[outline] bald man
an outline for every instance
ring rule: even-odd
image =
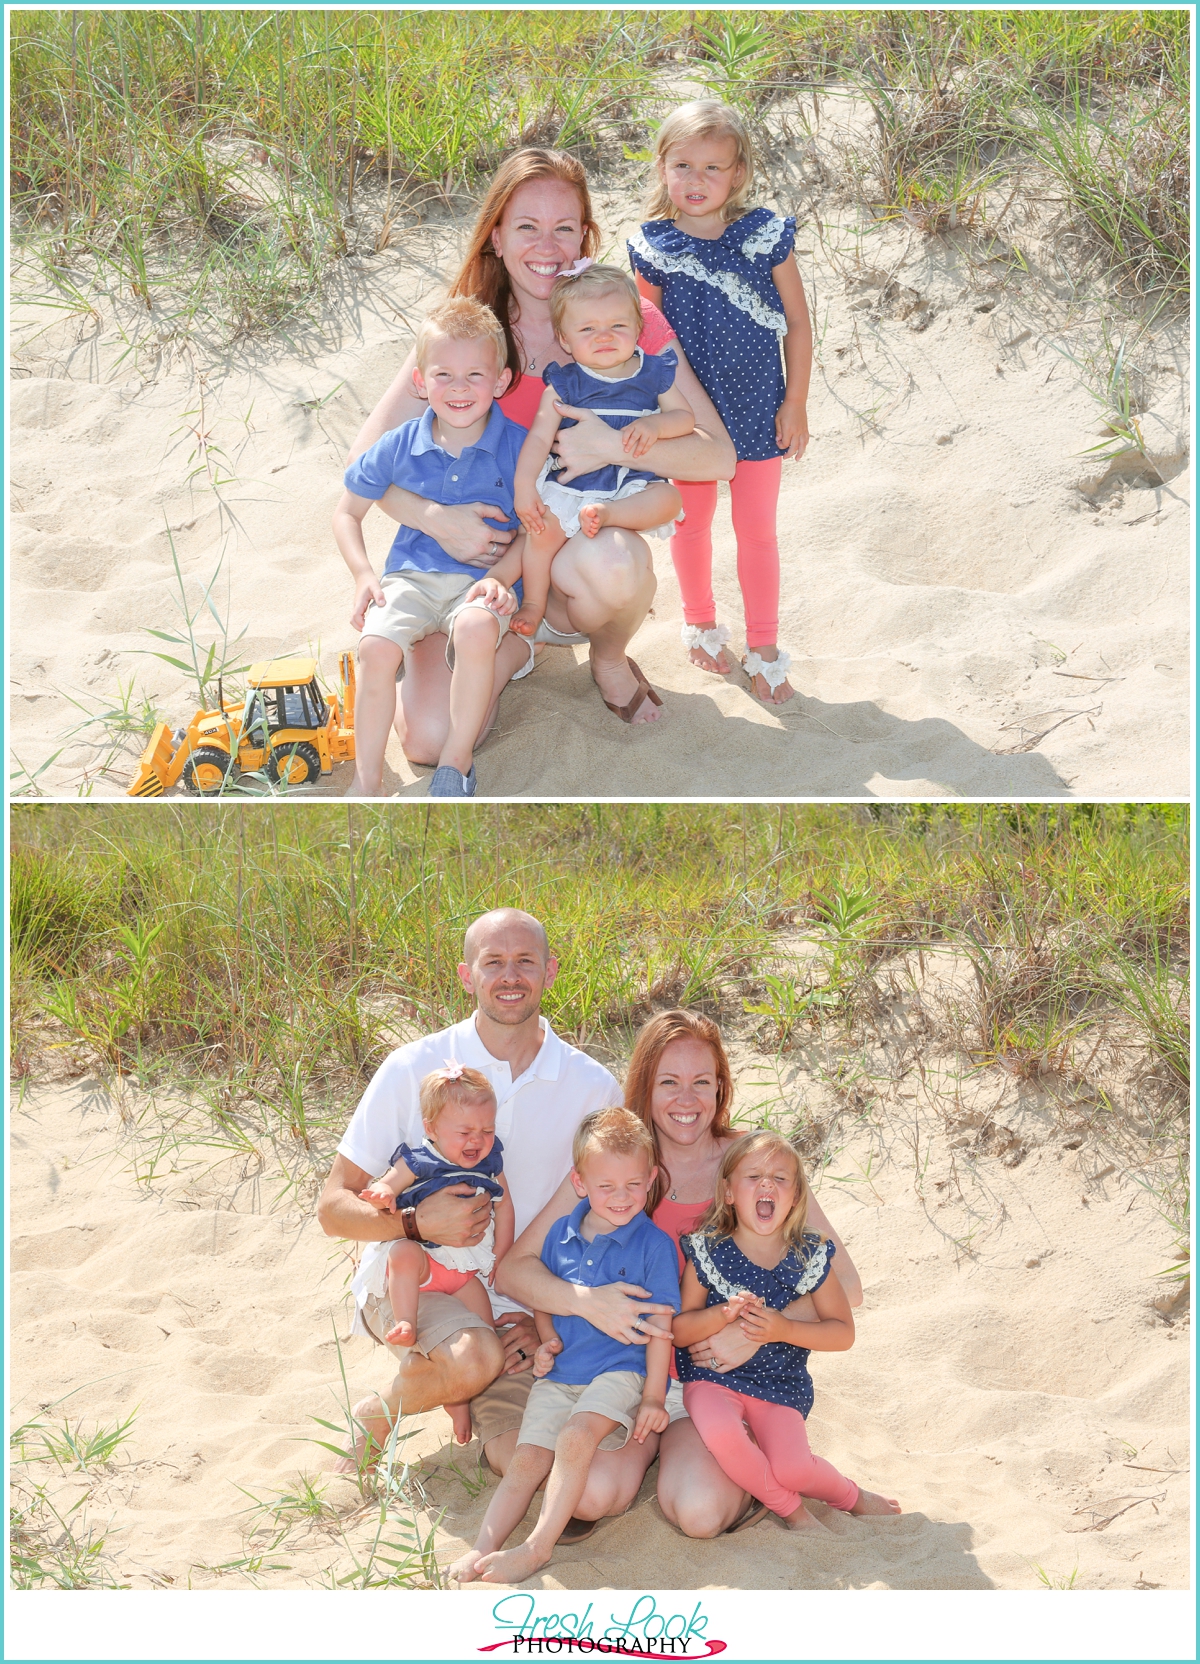
[[[468,926],[458,975],[477,1003],[471,1018],[392,1052],[374,1076],[349,1123],[318,1204],[318,1219],[326,1234],[367,1243],[353,1287],[357,1305],[355,1332],[370,1334],[378,1343],[394,1321],[381,1278],[389,1242],[402,1236],[448,1246],[475,1245],[489,1222],[490,1198],[465,1185],[438,1192],[404,1213],[381,1213],[358,1195],[386,1167],[401,1141],[417,1148],[423,1137],[418,1094],[422,1077],[452,1060],[485,1073],[497,1096],[497,1127],[519,1235],[546,1204],[570,1170],[572,1141],[577,1124],[591,1111],[623,1102],[621,1089],[606,1068],[557,1037],[539,1012],[543,995],[559,969],[539,920],[507,907],[485,914]],[[416,1345],[392,1352],[399,1368],[388,1394],[365,1399],[353,1412],[365,1430],[356,1453],[338,1463],[347,1472],[363,1460],[367,1432],[381,1446],[397,1416],[471,1399],[472,1425],[492,1466],[501,1473],[511,1455],[532,1376],[528,1373],[539,1340],[528,1312],[492,1290],[493,1326],[450,1295],[430,1291],[421,1295]]]

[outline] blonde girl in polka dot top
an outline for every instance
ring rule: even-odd
[[[695,101],[676,109],[659,128],[648,220],[627,244],[640,292],[666,315],[735,443],[739,463],[730,485],[739,577],[744,603],[747,651],[743,665],[761,702],[779,705],[794,695],[787,678],[791,657],[778,647],[779,559],[775,522],[783,459],[802,456],[809,439],[806,405],[811,370],[812,332],[804,291],[794,255],[795,221],[766,208],[746,208],[754,175],[747,130],[735,110],[714,101]],[[717,482],[678,482],[686,516],[672,538],[671,551],[685,607],[682,636],[693,663],[705,671],[727,676],[733,668],[723,651],[730,629],[717,621],[711,583],[711,527],[717,500]]]

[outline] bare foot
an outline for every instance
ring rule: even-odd
[[[544,611],[525,602],[510,619],[510,631],[527,638],[534,635],[544,616]]]
[[[608,523],[608,511],[605,504],[590,504],[585,506],[579,511],[580,527],[587,538],[595,538],[601,528]]]
[[[455,1443],[462,1445],[470,1444],[472,1437],[472,1432],[469,1405],[465,1403],[448,1404],[444,1407],[451,1420]]]
[[[409,1347],[415,1342],[416,1336],[415,1326],[407,1320],[399,1320],[385,1335],[385,1341],[390,1345],[402,1347]]]
[[[446,1571],[447,1579],[462,1584],[476,1579],[479,1575],[478,1569],[481,1558],[479,1551],[471,1549],[448,1567]]]
[[[520,1583],[548,1564],[551,1558],[549,1554],[541,1555],[527,1542],[511,1549],[493,1552],[482,1557],[478,1563],[477,1575],[485,1581],[509,1584]]]
[[[335,1473],[356,1476],[372,1469],[380,1454],[379,1446],[368,1433],[360,1431],[355,1439],[352,1451],[337,1458],[331,1470]],[[367,1399],[354,1406],[352,1413],[356,1423],[363,1421],[374,1412],[376,1400]]]
[[[344,794],[345,798],[379,798],[382,794],[382,778],[374,785],[364,784],[357,772],[351,784]]]
[[[878,1516],[897,1515],[903,1512],[898,1501],[860,1488],[858,1500],[850,1512],[857,1516]]]
[[[792,1515],[785,1517],[783,1522],[790,1531],[815,1531],[824,1532],[828,1529],[809,1512],[802,1501],[799,1506]]]
[[[593,656],[591,660],[592,677],[606,702],[621,707],[625,706],[637,695],[638,683],[626,660],[615,662],[601,662]],[[631,718],[633,725],[660,720],[661,712],[647,694]]]

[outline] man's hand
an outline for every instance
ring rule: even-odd
[[[518,1312],[507,1312],[495,1317],[495,1327],[503,1342],[505,1350],[505,1365],[502,1373],[509,1374],[521,1373],[533,1367],[535,1357],[542,1344],[531,1314]]]
[[[441,1190],[424,1199],[416,1207],[416,1226],[421,1239],[438,1245],[452,1247],[475,1246],[482,1240],[491,1217],[492,1199],[486,1192],[476,1194],[473,1188],[464,1184]]]
[[[662,1433],[669,1424],[669,1415],[663,1404],[642,1398],[633,1429],[633,1439],[640,1444],[644,1442],[649,1433]]]
[[[579,1314],[611,1338],[625,1344],[643,1344],[656,1336],[672,1341],[671,1320],[675,1308],[654,1301],[647,1291],[639,1285],[615,1283],[596,1287],[578,1288]]]

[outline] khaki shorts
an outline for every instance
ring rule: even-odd
[[[464,597],[476,580],[453,573],[405,570],[385,575],[380,582],[386,599],[383,607],[372,602],[367,611],[361,636],[378,636],[389,640],[405,653],[428,634],[444,633],[449,636],[454,618],[467,606],[487,612],[497,624],[497,646],[509,630],[509,617],[496,614],[481,601],[464,602]],[[448,643],[447,661],[453,669],[453,658]]]
[[[493,1332],[491,1325],[453,1296],[436,1291],[425,1291],[418,1296],[416,1349],[428,1357],[434,1348],[463,1330],[478,1328]],[[403,1361],[408,1349],[391,1346],[382,1338],[396,1322],[387,1295],[368,1294],[362,1308],[362,1316],[367,1329],[379,1344],[385,1345],[397,1362]]]
[[[569,1419],[576,1414],[593,1413],[617,1422],[618,1426],[599,1443],[598,1450],[617,1450],[623,1448],[631,1435],[645,1385],[645,1376],[631,1371],[611,1371],[599,1375],[591,1383],[571,1384],[544,1379],[536,1381],[530,1393],[517,1442],[554,1450],[559,1435]]]

